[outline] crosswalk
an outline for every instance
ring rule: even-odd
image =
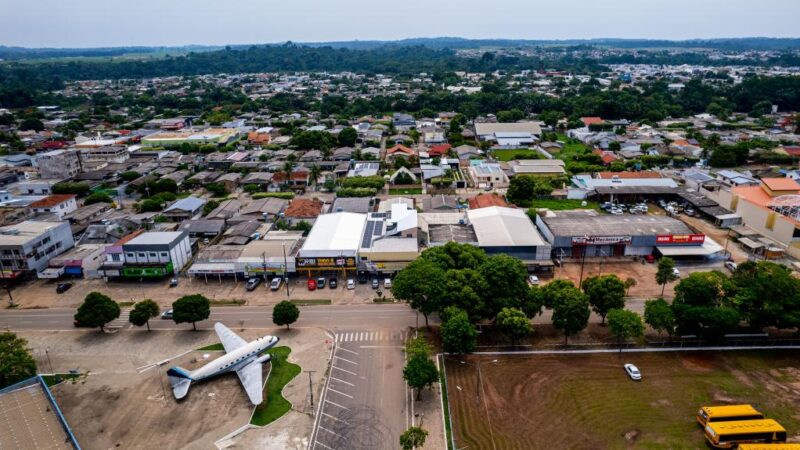
[[[335,333],[335,342],[358,342],[381,341],[394,341],[405,342],[406,338],[406,332],[388,331],[383,331],[365,332],[339,332]]]
[[[107,324],[105,328],[112,331],[121,329],[129,325],[129,318],[132,308],[126,307],[121,309],[119,317],[108,324]]]

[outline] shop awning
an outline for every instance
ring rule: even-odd
[[[657,250],[664,256],[710,256],[723,251],[723,247],[718,244],[707,236],[703,244],[699,246],[656,246]]]
[[[48,267],[42,271],[37,273],[37,278],[42,279],[56,279],[63,275],[64,271],[64,267],[58,267],[54,268],[52,267]]]
[[[195,263],[189,268],[188,273],[191,274],[232,274],[236,272],[236,263]]]
[[[751,239],[744,237],[740,238],[739,239],[739,243],[751,250],[755,250],[764,247],[764,244],[754,241]]]

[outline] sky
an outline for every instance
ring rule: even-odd
[[[761,36],[774,37],[799,37],[800,0],[427,0],[236,0],[0,0],[0,45],[30,47],[90,47],[252,44],[284,42],[310,42],[356,40],[393,40],[414,37],[515,38],[523,39],[620,38],[676,39]]]

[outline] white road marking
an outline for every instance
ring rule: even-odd
[[[346,407],[331,401],[327,399],[324,401],[327,403],[333,404],[332,405],[336,406],[345,410],[349,410],[350,409]]]
[[[331,415],[324,412],[321,412],[322,416],[323,415],[339,422],[341,422],[347,425],[349,425],[349,423],[343,420]]]
[[[355,386],[354,384],[331,376],[331,380],[332,380],[346,384],[350,386]]]
[[[335,450],[334,448],[330,447],[327,445],[317,440],[315,441],[315,445],[320,445],[326,448],[333,450]]]
[[[343,437],[337,433],[336,433],[321,426],[318,426],[318,428],[322,430],[332,434],[339,437]]]
[[[397,346],[385,345],[384,346],[378,345],[362,345],[358,347],[360,348],[367,349],[382,349],[386,348],[388,349],[395,348],[402,349],[405,347],[401,346]]]
[[[329,387],[328,390],[330,391],[346,397],[353,399],[353,396],[342,392]]]
[[[362,332],[360,333],[359,334],[359,339],[357,340],[362,341],[364,340],[364,333]]]
[[[344,372],[349,373],[347,374],[357,375],[357,373],[343,369],[337,366],[333,365],[332,368],[337,369]]]
[[[358,355],[358,353],[349,349],[347,349],[343,347],[339,347],[336,349],[348,352],[356,355],[357,357]]]
[[[358,363],[354,362],[338,356],[334,355],[335,360],[336,359],[339,359],[354,365],[358,365]]]

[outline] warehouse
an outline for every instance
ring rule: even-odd
[[[723,248],[705,235],[696,233],[679,220],[664,216],[638,215],[604,215],[592,210],[577,210],[575,211],[549,211],[536,217],[536,225],[543,236],[552,244],[553,258],[559,260],[571,258],[592,257],[622,257],[631,256],[662,255],[684,260],[713,259],[722,256]]]
[[[319,215],[312,228],[296,259],[296,264],[298,271],[304,271],[311,275],[311,271],[323,271],[334,270],[341,271],[343,276],[346,276],[348,270],[356,270],[357,257],[367,220],[367,214],[340,212]]]
[[[492,206],[468,211],[467,215],[476,235],[479,247],[483,249],[489,254],[507,254],[529,262],[537,261],[549,261],[552,247],[541,236],[531,222],[524,210],[513,208]]]

